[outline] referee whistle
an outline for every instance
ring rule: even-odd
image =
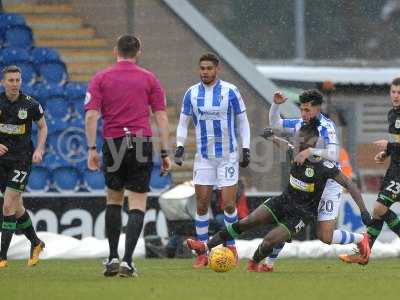
[[[133,149],[132,139],[132,135],[128,128],[124,127],[123,129],[125,133],[125,136],[128,150],[129,149]]]

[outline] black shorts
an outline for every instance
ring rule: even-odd
[[[392,163],[389,167],[382,182],[380,191],[377,201],[385,206],[390,207],[394,203],[400,201],[400,166]]]
[[[290,239],[292,238],[292,235],[296,234],[302,230],[311,218],[306,219],[300,214],[296,213],[296,209],[293,209],[285,196],[281,195],[267,199],[262,205],[266,208],[267,211],[271,213],[274,219],[275,223],[280,225],[288,231]]]
[[[124,189],[139,193],[144,193],[149,191],[149,186],[151,174],[153,166],[152,158],[153,154],[153,148],[151,138],[133,138],[133,148],[128,149],[126,138],[117,138],[112,140],[114,143],[116,151],[113,155],[110,147],[106,141],[105,142],[103,148],[103,169],[105,177],[105,183],[107,187],[113,190],[120,191]],[[126,151],[122,151],[125,147]],[[119,155],[115,153],[120,153]]]
[[[18,192],[24,192],[28,181],[31,170],[31,164],[32,164],[30,160],[22,160],[18,161],[10,160],[0,160],[0,189],[3,195],[6,189],[9,188]]]

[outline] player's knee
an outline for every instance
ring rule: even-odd
[[[331,244],[332,242],[332,234],[329,232],[319,232],[318,237],[320,240],[321,241],[326,244]]]
[[[11,215],[15,214],[15,207],[12,202],[8,201],[4,201],[3,208],[3,214],[6,215]]]
[[[198,215],[203,215],[207,214],[208,210],[209,206],[208,208],[208,203],[204,203],[200,202],[197,205],[197,211]]]
[[[378,219],[382,219],[382,218],[388,210],[388,208],[382,204],[378,203],[374,206],[373,213],[373,218]]]
[[[235,205],[232,203],[226,203],[225,201],[224,206],[224,211],[230,214],[234,213],[235,209]]]

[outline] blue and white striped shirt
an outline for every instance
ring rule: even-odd
[[[218,80],[213,86],[206,86],[201,82],[189,88],[184,95],[182,109],[181,113],[192,117],[196,132],[197,152],[204,158],[219,158],[237,152],[237,126],[235,116],[242,113],[246,110],[243,100],[236,86],[222,80]]]

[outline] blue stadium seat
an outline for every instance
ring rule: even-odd
[[[60,61],[60,58],[58,53],[56,49],[51,48],[41,47],[34,47],[31,52],[32,62],[37,66],[48,62],[52,62],[56,61],[56,62]]]
[[[62,62],[49,62],[51,63],[46,63],[39,65],[38,69],[39,69],[40,74],[44,82],[50,84],[60,84],[58,85],[64,84],[67,79],[68,76],[66,67],[64,63]]]
[[[45,167],[39,166],[33,166],[29,177],[28,186],[28,190],[31,191],[46,191],[48,188],[49,183],[50,179],[50,174],[49,170]]]
[[[4,65],[10,65],[14,64],[18,62],[28,63],[30,62],[30,58],[28,50],[21,48],[11,47],[7,47],[5,48],[4,48],[1,54],[2,54],[3,62]]]
[[[37,100],[35,96],[35,90],[34,85],[26,85],[23,81],[22,85],[23,84],[21,88],[21,91],[25,94],[30,96],[36,99]]]
[[[78,82],[68,82],[65,86],[65,93],[66,99],[70,100],[68,101],[75,100],[81,100],[85,98],[87,88],[87,84],[86,83]]]
[[[70,113],[70,110],[69,103],[62,98],[51,98],[46,101],[46,113],[53,119],[57,121],[61,120],[67,121],[69,117]]]
[[[25,19],[22,15],[15,13],[3,13],[1,14],[0,15],[0,27],[6,27],[16,25],[25,25]]]
[[[33,36],[31,28],[25,25],[13,25],[8,27],[5,33],[5,44],[10,47],[15,47],[28,48],[32,47],[33,41]]]
[[[50,118],[47,120],[47,124],[49,133],[50,134],[57,132],[62,131],[68,128],[70,125],[68,121],[64,119],[58,119]]]
[[[53,170],[59,167],[64,166],[66,165],[64,161],[55,153],[52,153],[52,150],[47,150],[43,158],[42,164],[50,170]]]
[[[33,85],[36,81],[36,75],[37,77],[36,71],[32,64],[30,63],[25,63],[19,62],[15,64],[20,68],[21,68],[22,74],[22,82],[26,85]]]
[[[85,184],[88,189],[92,191],[93,190],[104,190],[105,188],[105,181],[103,173],[98,171],[94,172],[89,170],[85,170],[83,174]]]
[[[85,110],[83,101],[75,101],[71,104],[73,104],[73,109],[74,113],[78,115],[82,118],[86,117],[85,116]]]
[[[80,181],[80,175],[77,169],[73,167],[69,167],[65,166],[67,167],[61,167],[57,168],[52,172],[52,176],[55,187],[61,191],[74,191],[78,188]]]
[[[154,192],[159,191],[161,191],[170,187],[172,182],[171,173],[166,176],[160,176],[160,171],[161,171],[160,167],[154,166],[152,171],[151,173],[150,186],[150,190]]]
[[[72,127],[84,128],[84,119],[80,116],[76,116],[72,117],[69,121],[69,126]]]
[[[51,84],[46,84],[45,87],[48,91],[47,92],[47,96],[50,98],[64,98],[65,94],[64,86],[63,85]]]

